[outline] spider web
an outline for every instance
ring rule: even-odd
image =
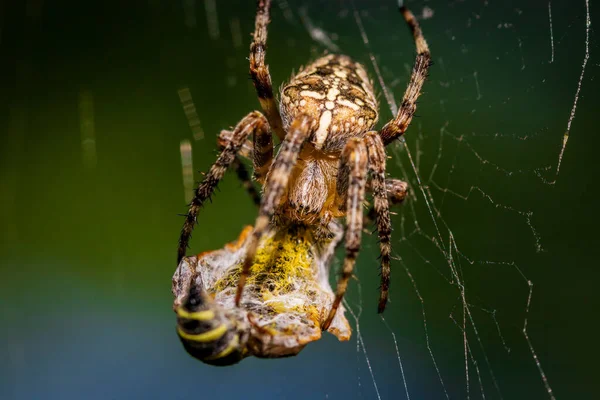
[[[580,106],[589,78],[589,59],[598,46],[593,35],[589,0],[582,0],[575,4],[553,1],[525,5],[516,2],[412,1],[407,4],[419,19],[435,62],[413,121],[405,137],[389,147],[388,173],[410,183],[410,196],[394,213],[394,259],[391,297],[386,316],[374,316],[376,294],[373,282],[373,256],[379,251],[375,241],[365,237],[363,244],[369,253],[358,262],[355,281],[344,303],[354,321],[358,398],[482,398],[556,398],[547,365],[552,362],[551,350],[539,352],[540,328],[532,327],[532,318],[540,325],[543,320],[532,311],[536,296],[534,276],[540,276],[539,266],[548,248],[541,227],[547,208],[540,205],[559,181]],[[312,58],[327,52],[347,53],[366,65],[379,88],[381,108],[380,126],[394,115],[411,72],[415,48],[393,1],[342,1],[316,5],[308,1],[299,5],[282,0],[274,1],[270,49],[282,42],[304,54],[303,39],[310,38]],[[237,49],[244,46],[238,16],[230,19],[231,39]],[[272,37],[278,24],[290,34],[285,40]],[[207,0],[207,16],[217,12],[213,2]],[[524,371],[519,378],[511,377],[512,367]],[[211,36],[217,31],[214,20],[208,24]]]
[[[445,36],[463,56],[463,60],[445,61],[447,51],[438,52],[437,37],[430,41],[434,59],[439,67],[434,68],[417,114],[427,117],[435,109],[432,86],[445,89],[439,101],[439,111],[445,119],[438,127],[416,117],[406,137],[391,148],[392,162],[412,187],[411,197],[400,210],[395,222],[396,230],[395,261],[404,270],[418,300],[422,316],[422,333],[427,351],[444,397],[485,398],[504,398],[503,389],[495,371],[503,365],[492,363],[488,348],[494,341],[509,355],[512,347],[505,337],[506,322],[496,316],[504,304],[486,300],[480,288],[472,283],[470,270],[477,269],[493,274],[499,269],[513,270],[513,275],[505,286],[516,287],[522,308],[509,317],[513,337],[518,327],[530,354],[530,363],[535,366],[548,398],[555,399],[551,384],[528,329],[531,302],[534,297],[534,283],[527,276],[528,265],[521,261],[520,252],[494,259],[487,258],[484,252],[471,251],[472,244],[466,245],[462,238],[460,223],[449,217],[456,207],[464,208],[476,203],[482,218],[486,222],[489,213],[502,213],[521,233],[533,253],[544,252],[544,242],[536,226],[535,205],[503,198],[494,187],[501,180],[532,180],[535,176],[543,185],[552,186],[557,181],[577,108],[590,54],[590,10],[588,0],[581,1],[586,17],[576,16],[562,37],[555,38],[552,17],[552,2],[547,2],[550,58],[541,58],[527,47],[526,35],[521,31],[539,10],[524,10],[514,7],[498,21],[496,38],[485,39],[494,43],[509,41],[505,54],[497,53],[507,64],[506,79],[510,80],[509,74],[522,74],[517,79],[527,80],[526,69],[541,71],[550,78],[553,74],[552,64],[560,61],[554,50],[567,44],[564,35],[572,34],[578,21],[579,35],[585,32],[585,48],[565,130],[549,129],[543,123],[531,129],[520,124],[498,131],[463,128],[487,108],[489,117],[503,113],[505,106],[518,92],[508,90],[504,99],[480,83],[489,69],[476,54],[478,45],[464,36],[477,29],[482,20],[490,24],[490,15],[501,10],[486,2],[479,6],[428,2],[410,5],[421,21],[428,39],[428,20],[446,25]],[[449,351],[440,347],[432,338],[437,332],[431,325],[433,304],[421,289],[428,281],[416,278],[413,271],[423,267],[432,267],[446,282],[455,298],[449,318],[456,327],[455,335],[460,338],[461,346],[451,350],[463,353],[464,387],[457,391],[447,383],[447,373],[438,361],[439,353]],[[391,72],[394,64],[388,56],[391,43],[386,43],[387,54],[371,45],[368,22],[373,30],[380,30],[373,22],[384,19],[377,16],[383,11],[393,12],[393,7],[385,5],[366,10],[351,2],[337,15],[342,21],[353,22],[360,33],[366,56],[383,94],[382,102],[395,116],[399,99],[409,76],[410,68],[406,65],[404,77]],[[512,146],[516,142],[554,141],[559,151],[550,163],[528,166],[511,165],[486,155],[486,141],[505,142]],[[363,354],[377,399],[383,397],[367,350],[368,340],[360,330],[364,300],[359,289],[357,303],[347,302],[356,326],[356,349]],[[314,25],[305,9],[300,9],[300,17],[311,38],[325,48],[333,52],[344,46],[331,40],[340,35]],[[405,398],[420,398],[406,374],[397,336],[401,329],[391,327],[382,315],[381,319],[393,341]],[[461,182],[468,164],[476,173],[469,173],[471,182]],[[471,109],[459,110],[450,102],[461,103]],[[529,80],[527,90],[534,92],[538,87]],[[399,38],[407,43],[396,47],[407,48],[410,36]],[[392,307],[400,294],[392,293]],[[456,64],[469,64],[466,68],[462,66],[455,72]],[[489,233],[481,225],[482,232],[484,239]],[[452,22],[443,17],[453,14]],[[331,26],[323,19],[322,26]],[[515,327],[516,319],[522,322]]]

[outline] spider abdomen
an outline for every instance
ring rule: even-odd
[[[298,115],[305,114],[311,116],[316,122],[315,130],[309,139],[315,149],[325,152],[334,152],[342,150],[347,140],[352,137],[361,137],[374,126],[378,119],[377,104],[372,85],[363,66],[344,55],[327,55],[316,60],[301,71],[282,89],[280,108],[284,129],[288,130],[291,123]]]

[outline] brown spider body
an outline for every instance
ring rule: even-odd
[[[403,201],[406,195],[407,184],[397,179],[386,179],[386,146],[403,135],[409,127],[431,63],[431,55],[416,18],[406,7],[400,6],[400,12],[412,32],[417,52],[411,76],[397,114],[378,131],[373,129],[378,119],[378,106],[371,83],[363,66],[344,55],[328,55],[318,59],[300,71],[281,89],[279,105],[275,98],[268,67],[265,62],[267,33],[271,0],[258,0],[254,35],[250,50],[250,72],[263,113],[254,110],[241,120],[232,131],[222,131],[218,138],[222,151],[198,187],[190,205],[181,233],[178,250],[178,264],[184,257],[198,212],[211,195],[229,167],[233,167],[259,208],[253,231],[249,238],[239,276],[234,302],[237,307],[252,306],[242,300],[243,290],[250,273],[261,239],[271,228],[276,230],[299,225],[309,229],[317,245],[330,241],[330,222],[344,216],[346,233],[344,237],[345,256],[330,312],[319,321],[322,330],[330,327],[346,291],[360,247],[363,225],[363,203],[368,192],[373,197],[373,207],[368,215],[375,218],[380,246],[381,284],[378,311],[383,312],[387,304],[391,267],[391,223],[389,206]],[[184,340],[202,342],[202,346],[215,347],[226,334],[215,328],[210,330],[205,325],[186,336]],[[258,195],[239,157],[252,158],[255,180],[263,186],[262,196]],[[240,344],[231,338],[228,349],[239,348]],[[281,143],[275,155],[273,140],[274,135]]]
[[[345,55],[328,55],[318,59],[303,69],[281,89],[280,111],[285,132],[289,130],[293,121],[303,115],[314,121],[311,133],[298,157],[297,164],[291,173],[289,182],[279,205],[278,216],[291,222],[317,226],[318,231],[328,231],[326,227],[331,219],[343,217],[345,205],[336,195],[336,185],[338,165],[341,152],[350,138],[362,138],[374,125],[378,120],[377,104],[372,85],[363,66]]]

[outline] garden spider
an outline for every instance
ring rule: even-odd
[[[271,78],[264,58],[271,0],[258,0],[254,36],[250,49],[250,72],[263,112],[253,111],[241,120],[232,132],[223,131],[219,139],[223,150],[198,187],[187,213],[179,241],[178,264],[184,257],[199,209],[210,196],[227,169],[234,164],[248,188],[253,189],[237,156],[251,148],[255,179],[264,186],[258,214],[243,263],[234,302],[238,307],[261,238],[272,222],[276,225],[295,224],[312,228],[316,238],[326,238],[330,233],[329,225],[334,219],[345,217],[347,224],[345,239],[345,257],[331,309],[321,326],[324,331],[329,327],[344,296],[360,246],[363,223],[363,205],[366,189],[372,192],[381,254],[381,282],[378,312],[383,312],[387,302],[390,277],[391,228],[389,204],[403,200],[406,193],[406,183],[393,179],[386,180],[386,146],[404,134],[410,123],[431,62],[429,49],[414,15],[402,5],[400,11],[414,35],[417,53],[410,80],[397,115],[379,131],[372,130],[378,119],[378,105],[364,67],[343,55],[328,55],[316,60],[301,71],[282,87],[279,106],[274,98]],[[282,142],[277,155],[273,156],[273,133]],[[254,142],[247,142],[252,133]]]

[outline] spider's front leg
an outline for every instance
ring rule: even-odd
[[[262,108],[268,120],[271,127],[280,140],[284,139],[285,135],[280,114],[273,93],[271,77],[267,66],[265,62],[267,34],[267,28],[270,21],[270,14],[271,0],[258,0],[255,21],[255,30],[253,40],[251,44],[249,60],[250,62],[250,74],[252,79]]]
[[[270,221],[281,199],[288,184],[290,174],[296,164],[302,146],[308,137],[314,124],[314,120],[306,116],[302,116],[293,121],[290,127],[289,132],[282,142],[279,151],[274,160],[267,176],[258,216],[256,220],[254,230],[250,239],[238,283],[235,299],[236,306],[239,306],[244,287],[257,251],[260,240],[267,229]]]
[[[198,186],[189,207],[188,213],[186,214],[179,241],[177,262],[180,263],[186,252],[193,228],[197,220],[197,215],[200,209],[206,200],[210,198],[215,188],[227,170],[236,160],[236,156],[244,144],[249,135],[254,133],[255,136],[262,135],[269,132],[268,127],[268,123],[265,118],[260,112],[254,111],[242,119],[237,125],[233,131],[230,139],[223,149],[215,162]]]
[[[355,263],[358,252],[360,248],[363,222],[363,211],[362,207],[365,195],[368,156],[367,148],[363,139],[350,139],[346,145],[342,153],[340,161],[336,187],[341,209],[345,209],[347,226],[345,237],[345,256],[341,275],[337,284],[335,297],[330,311],[322,326],[322,330],[328,330],[346,291]]]

